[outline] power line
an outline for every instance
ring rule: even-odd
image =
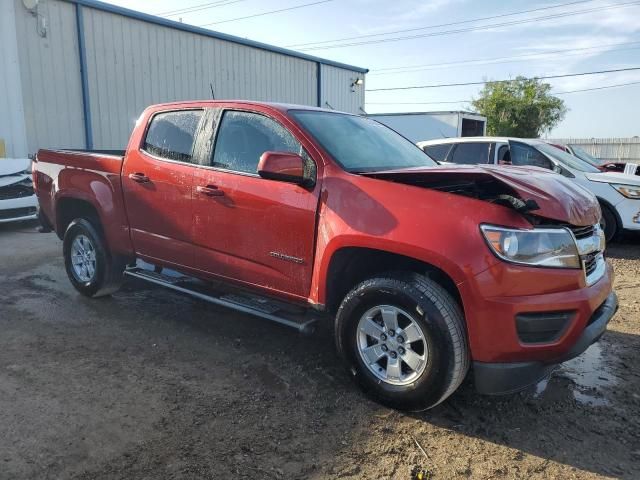
[[[321,0],[319,1],[313,2],[290,7],[276,10],[269,11],[251,15],[240,17],[204,24],[198,26],[203,27],[225,23],[241,20],[263,16],[293,10],[311,6],[330,2],[335,0]]]
[[[486,30],[501,27],[517,25],[556,19],[576,15],[580,15],[609,9],[620,8],[637,5],[639,1],[630,2],[610,5],[588,9],[554,14],[527,19],[515,20],[511,21],[451,30],[406,36],[387,38],[357,42],[332,44],[334,45],[319,46],[299,49],[301,51],[306,51],[323,50],[337,48],[375,44],[422,38],[432,37]]]
[[[185,14],[212,8],[224,6],[231,4],[238,3],[247,0],[217,0],[219,1],[210,2],[202,4],[194,5],[190,7],[185,7],[185,8],[154,14],[160,16],[172,16],[180,14]]]
[[[385,32],[374,34],[370,34],[347,37],[338,38],[330,40],[302,43],[287,45],[285,47],[290,48],[324,44],[329,43],[380,36],[417,31],[436,28],[451,26],[505,17],[518,15],[568,6],[577,4],[590,3],[596,0],[581,0],[533,9],[484,17],[480,17],[472,19],[441,24],[429,25],[429,26],[406,29]]]
[[[421,102],[366,102],[367,105],[418,105],[441,104],[451,104],[470,103],[470,100],[458,100],[454,101],[443,101]],[[551,95],[562,95],[582,92],[586,92],[600,90],[636,85],[640,85],[640,80],[635,82],[631,82],[619,84],[597,87],[582,89],[560,92],[551,92]]]
[[[503,80],[497,80],[457,83],[423,85],[399,87],[391,87],[372,89],[367,89],[366,92],[405,90],[448,87],[459,86],[481,85],[489,83],[508,83],[516,81],[518,79],[507,79]],[[538,80],[564,78],[570,77],[594,75],[599,74],[619,72],[640,70],[640,67],[630,67],[624,68],[607,70],[584,72],[568,74],[531,77],[525,79],[529,80]]]
[[[372,70],[366,76],[385,75],[404,73],[442,68],[452,66],[473,64],[478,65],[504,63],[523,61],[533,57],[556,55],[562,53],[568,53],[568,56],[581,55],[588,51],[605,49],[601,53],[605,53],[638,49],[640,47],[636,47],[623,49],[606,49],[610,47],[618,46],[639,45],[640,41],[630,42],[611,44],[606,44],[597,46],[566,49],[518,55],[507,57],[497,57],[481,59],[471,59],[447,62],[397,67],[391,67]],[[572,54],[568,52],[579,52]]]

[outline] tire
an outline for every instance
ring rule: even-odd
[[[93,219],[78,218],[72,221],[66,229],[63,240],[63,252],[66,272],[74,288],[80,293],[88,297],[101,297],[115,292],[121,285],[125,263],[119,259],[113,257],[108,250],[100,227],[97,221]],[[78,260],[78,244],[85,254],[81,261],[86,268],[74,266],[74,258]],[[90,263],[94,268],[85,266]]]
[[[617,218],[614,212],[606,205],[601,203],[600,206],[601,206],[602,216],[600,222],[600,224],[604,231],[607,243],[608,243],[614,240],[618,233],[618,225]]]
[[[398,274],[393,273],[362,282],[346,295],[340,306],[336,317],[335,332],[337,349],[351,375],[364,392],[378,402],[399,410],[420,411],[435,407],[453,393],[463,381],[469,368],[469,353],[462,311],[451,295],[433,280],[414,273]],[[383,314],[393,323],[393,308],[397,313],[398,332],[394,332],[384,326]],[[380,334],[379,327],[386,333],[386,343],[382,337],[376,340],[362,331],[372,329],[367,317],[379,326],[373,326],[374,334]],[[373,352],[373,358],[377,357],[386,346],[386,357],[375,363],[365,362],[365,351]],[[422,333],[422,340],[410,343],[411,338],[416,338],[416,332]],[[418,363],[414,354],[420,358],[420,367],[412,368],[407,361],[414,365]],[[395,358],[400,361],[400,374],[395,376],[398,370]],[[395,334],[395,344],[389,339]],[[415,329],[411,322],[420,328]]]

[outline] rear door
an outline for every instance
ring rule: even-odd
[[[312,187],[303,187],[295,184],[263,179],[257,175],[257,166],[261,155],[266,151],[295,152],[306,158],[308,172],[317,172],[317,165],[300,142],[284,124],[264,112],[228,109],[217,114],[215,141],[208,165],[197,170],[194,180],[193,233],[195,248],[195,268],[216,276],[220,276],[266,289],[306,298],[309,294],[314,250],[316,214],[320,189],[320,180]]]
[[[192,263],[193,249],[191,245],[193,165],[198,160],[194,154],[194,142],[204,117],[203,109],[190,109],[188,110],[164,111],[157,113],[150,118],[139,148],[130,148],[125,159],[122,175],[125,204],[130,225],[132,241],[137,254],[150,260],[160,260],[166,263],[188,266]]]

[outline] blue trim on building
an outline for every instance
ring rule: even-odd
[[[93,137],[91,119],[90,99],[89,98],[88,83],[86,59],[86,52],[83,15],[83,7],[79,2],[76,6],[76,21],[78,41],[78,47],[80,70],[84,120],[85,139],[86,149],[93,149]]]
[[[283,48],[239,37],[218,32],[199,27],[188,25],[156,16],[121,7],[96,0],[64,0],[80,6],[84,6],[155,24],[184,31],[231,42],[255,48],[305,60],[333,66],[362,73],[369,73],[367,69],[325,59]]]
[[[316,65],[317,71],[317,105],[318,107],[322,107],[322,64],[318,61]]]

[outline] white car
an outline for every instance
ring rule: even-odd
[[[31,159],[20,159],[0,158],[0,223],[15,221],[35,219],[38,214],[38,202],[32,185],[31,168]]]
[[[611,240],[622,230],[633,230],[640,231],[640,176],[613,172],[603,172],[594,166],[547,143],[539,140],[501,137],[460,137],[417,142],[417,145],[431,157],[441,163],[462,164],[493,164],[529,166],[536,166],[552,170],[574,181],[593,193],[599,200],[603,214],[601,223],[607,239]]]

